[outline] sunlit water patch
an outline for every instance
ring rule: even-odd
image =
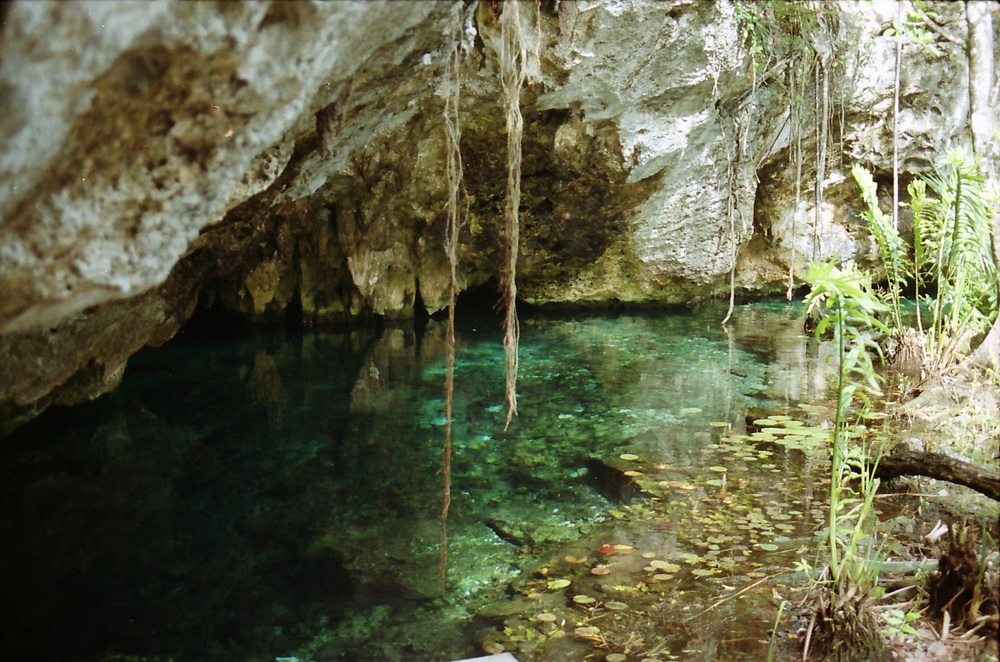
[[[573,655],[625,647],[601,621],[648,627],[647,658],[761,650],[711,632],[714,626],[757,641],[773,619],[773,604],[735,600],[704,612],[712,596],[782,569],[808,544],[823,515],[814,475],[823,413],[801,409],[826,397],[824,352],[803,335],[799,305],[755,304],[738,308],[727,331],[718,324],[726,310],[713,306],[685,312],[525,318],[521,327],[519,414],[504,432],[503,351],[495,320],[466,321],[460,331],[456,364],[453,482],[447,592],[437,586],[443,416],[443,326],[435,321],[419,332],[391,328],[378,333],[265,333],[237,339],[183,338],[133,357],[120,390],[89,405],[48,413],[5,441],[2,452],[3,597],[0,618],[5,659],[86,660],[128,655],[177,660],[337,660],[448,660],[504,645],[525,659],[544,649]],[[758,411],[785,417],[747,428]]]

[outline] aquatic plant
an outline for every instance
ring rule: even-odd
[[[875,370],[872,357],[881,351],[872,334],[874,330],[885,332],[886,326],[875,316],[888,308],[872,290],[869,279],[850,262],[842,269],[831,262],[812,265],[805,276],[812,288],[807,300],[808,310],[821,312],[822,317],[816,328],[817,337],[831,330],[837,363],[837,407],[831,439],[831,466],[827,539],[828,566],[817,580],[814,611],[805,646],[807,655],[815,632],[817,646],[835,659],[865,659],[877,654],[883,644],[868,606],[878,575],[881,560],[870,535],[875,519],[873,503],[879,482],[866,467],[868,450],[863,443],[864,426],[851,422],[850,414],[869,410],[873,396],[880,396],[879,377]],[[851,488],[851,481],[860,481],[860,489]]]

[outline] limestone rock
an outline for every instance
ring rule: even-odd
[[[256,319],[278,319],[295,309],[305,323],[345,322],[362,316],[411,317],[421,306],[433,314],[447,303],[448,271],[443,249],[445,214],[443,95],[448,91],[447,54],[456,41],[461,51],[461,118],[465,211],[459,249],[461,288],[476,288],[497,278],[501,259],[506,135],[498,81],[499,3],[371,0],[332,2],[173,3],[66,2],[34,0],[4,6],[0,39],[0,236],[0,419],[27,416],[50,404],[96,396],[114,386],[131,352],[169,339],[199,306],[214,305]],[[848,167],[860,160],[884,183],[891,166],[892,40],[882,34],[890,15],[879,5],[832,4],[828,19],[857,51],[857,63],[830,71],[832,108],[824,200],[817,215],[810,182],[796,201],[787,88],[780,59],[770,71],[755,71],[742,45],[737,6],[727,0],[565,0],[525,5],[521,14],[529,81],[525,88],[519,293],[537,304],[678,303],[725,293],[734,267],[740,289],[783,292],[788,271],[797,272],[813,257],[876,258],[860,220]],[[932,3],[940,18],[937,55],[906,45],[901,134],[904,179],[928,168],[940,146],[968,132],[968,63],[962,47],[967,31],[960,5]],[[803,182],[816,178],[816,135],[807,133]],[[816,48],[832,54],[835,44],[817,42]]]

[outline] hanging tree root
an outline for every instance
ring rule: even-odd
[[[992,499],[1000,501],[1000,474],[946,454],[922,451],[901,443],[879,460],[875,470],[875,477],[885,480],[904,475],[924,476],[966,486]]]

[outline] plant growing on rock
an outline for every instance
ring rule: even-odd
[[[937,288],[937,296],[931,301],[932,323],[928,330],[929,343],[934,363],[939,367],[947,366],[975,335],[985,332],[996,317],[998,297],[997,262],[992,239],[992,215],[1000,209],[1000,200],[995,182],[989,185],[981,175],[975,158],[969,150],[956,149],[949,152],[944,161],[930,174],[911,185],[911,206],[914,212],[915,235],[919,238],[920,244],[916,269],[926,275]]]
[[[928,358],[933,367],[944,368],[951,364],[959,351],[968,346],[973,337],[986,331],[995,318],[998,298],[997,257],[994,253],[991,229],[992,216],[1000,202],[995,183],[987,183],[980,174],[974,156],[967,150],[951,150],[935,171],[911,182],[908,188],[913,216],[913,251],[911,257],[897,227],[878,206],[875,184],[870,173],[856,164],[852,171],[866,206],[864,216],[879,247],[886,272],[893,331],[902,330],[900,302],[902,289],[908,279],[913,278],[915,296],[919,301],[928,284],[936,289],[936,297],[924,299],[930,304],[932,318],[926,330]],[[918,328],[925,330],[918,310]]]

